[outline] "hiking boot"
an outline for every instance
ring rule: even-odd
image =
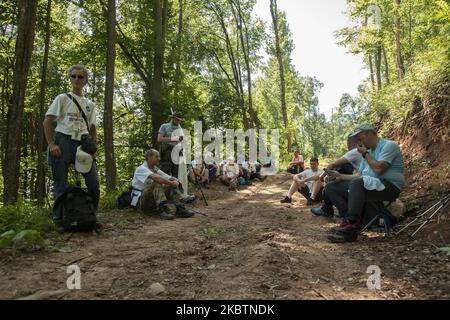
[[[96,222],[94,228],[94,232],[99,235],[102,233],[103,229],[103,224],[99,223],[101,222]]]
[[[334,214],[333,213],[329,213],[325,212],[322,208],[312,208],[310,212],[316,216],[321,216],[329,218],[333,218]]]
[[[335,243],[355,242],[358,237],[358,232],[356,231],[349,231],[345,232],[341,231],[335,231],[337,232],[330,233],[327,237],[328,241]]]
[[[196,197],[193,195],[187,195],[187,196],[180,198],[179,202],[180,201],[184,203],[191,203],[195,201]]]
[[[281,202],[279,203],[292,203],[292,199],[287,196],[283,199],[279,201]]]
[[[65,229],[62,224],[61,220],[53,220],[54,226],[55,231],[58,233],[64,233],[65,231]]]
[[[59,225],[55,225],[55,230],[57,233],[61,233],[60,234],[65,232],[65,230],[63,226]]]
[[[359,220],[357,221],[352,222],[348,220],[344,220],[342,224],[337,228],[334,230],[338,231],[345,232],[359,231],[361,228],[361,223]]]
[[[335,231],[327,236],[327,238],[330,242],[335,243],[339,243],[352,242],[356,241],[358,236],[358,232],[356,231]]]
[[[174,219],[174,215],[165,211],[161,211],[159,214],[159,217],[163,220],[172,220]]]
[[[174,215],[169,207],[165,204],[161,205],[160,205],[159,209],[158,207],[159,216],[161,219],[166,220],[172,220],[174,219]]]
[[[176,212],[175,217],[180,218],[188,218],[193,216],[194,214],[194,212],[184,207],[177,207],[177,208]]]
[[[320,202],[313,199],[309,198],[308,197],[306,204],[307,206],[311,206],[319,203]]]

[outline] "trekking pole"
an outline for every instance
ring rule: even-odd
[[[396,233],[396,235],[400,234],[402,232],[417,221],[423,217],[429,212],[439,205],[441,205],[444,203],[448,202],[450,198],[450,194],[449,194],[446,196],[431,207],[425,211],[421,214],[416,217],[416,218],[406,225],[400,230]]]
[[[195,214],[199,214],[205,216],[207,216],[207,214],[200,212],[195,210],[189,209],[191,211],[195,213]]]
[[[428,217],[426,221],[423,222],[415,232],[410,235],[411,238],[414,239],[414,237],[426,224],[430,222],[435,215],[440,211],[444,209],[449,203],[450,198],[450,194],[438,202],[440,203],[440,206]]]
[[[201,177],[197,175],[197,174],[194,169],[193,167],[192,172],[194,173],[195,183],[198,188],[199,188],[202,195],[202,197],[205,203],[205,206],[208,206],[208,203],[206,198],[204,194],[200,183],[199,184],[199,180],[196,178],[200,178],[201,180]]]

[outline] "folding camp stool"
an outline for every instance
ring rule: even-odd
[[[391,234],[393,230],[393,226],[394,222],[393,223],[392,215],[388,209],[386,208],[390,206],[393,201],[389,202],[387,206],[385,206],[383,201],[379,201],[378,203],[377,201],[378,207],[378,212],[376,216],[368,223],[364,227],[361,231],[362,232],[366,231],[367,230],[376,222],[381,218],[383,219],[384,228],[385,236],[387,236]]]

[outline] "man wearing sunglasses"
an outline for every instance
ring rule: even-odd
[[[87,84],[88,80],[88,71],[83,65],[75,65],[70,68],[68,73],[72,89],[70,93],[63,93],[57,96],[49,108],[47,112],[43,123],[45,135],[48,145],[48,160],[51,167],[54,181],[53,195],[55,200],[63,194],[68,185],[68,172],[70,164],[74,164],[78,148],[81,144],[82,135],[90,134],[96,140],[96,130],[97,122],[95,105],[88,99],[84,95],[84,88]],[[97,209],[100,195],[99,186],[99,181],[96,162],[92,161],[90,168],[85,169],[81,172],[84,177],[88,191],[93,198],[95,209]],[[61,208],[53,207],[53,219],[56,226],[60,228],[61,216]],[[85,114],[86,120],[84,118],[81,111]],[[56,128],[54,128],[54,122],[56,122]]]

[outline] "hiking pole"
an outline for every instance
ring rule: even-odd
[[[411,238],[414,239],[414,237],[426,224],[430,222],[435,215],[440,211],[444,209],[449,203],[450,198],[450,194],[439,201],[440,206],[428,217],[426,221],[423,222],[415,232],[410,235]]]
[[[195,214],[199,214],[205,216],[207,216],[207,214],[200,212],[195,210],[189,209],[191,211],[195,213]]]
[[[202,195],[202,197],[205,203],[205,206],[208,206],[208,203],[206,198],[204,194],[200,183],[199,184],[199,180],[196,178],[200,178],[201,180],[201,177],[197,175],[197,174],[194,169],[193,167],[192,170],[193,174],[194,172],[194,177],[196,186],[199,188]]]
[[[450,192],[449,194],[421,214],[416,217],[416,218],[406,225],[400,230],[396,233],[396,235],[400,234],[402,232],[406,229],[411,225],[423,217],[429,212],[439,205],[441,205],[446,202],[450,199]]]

